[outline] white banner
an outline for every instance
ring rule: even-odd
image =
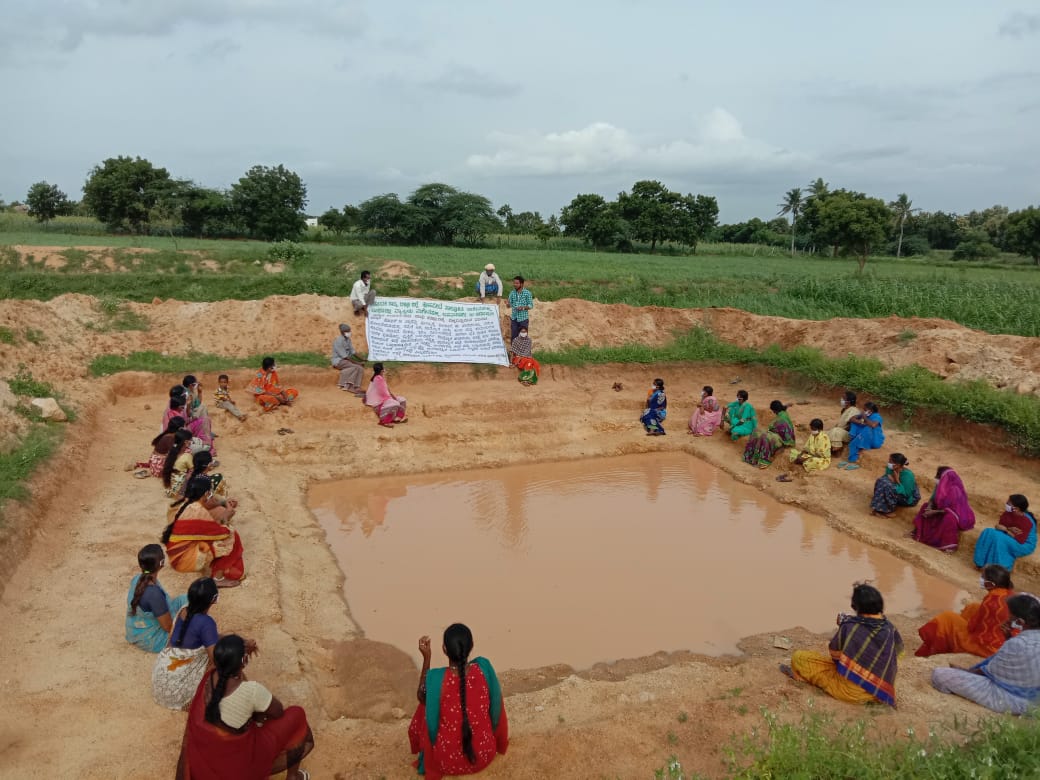
[[[509,362],[501,331],[498,305],[405,298],[390,298],[378,297],[370,307],[367,321],[368,361],[486,363],[507,366]]]

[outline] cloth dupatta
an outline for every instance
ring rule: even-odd
[[[962,531],[972,529],[975,524],[975,514],[969,504],[965,488],[960,476],[951,468],[942,474],[936,486],[932,503],[936,509],[941,509],[947,512],[952,512],[956,518],[958,528]]]
[[[886,619],[861,616],[854,616],[844,620],[829,644],[830,653],[840,674],[861,687],[880,701],[891,706],[895,706],[895,690],[894,685],[897,668],[897,657],[904,647],[897,629]]]
[[[436,742],[440,719],[440,710],[441,692],[446,668],[438,668],[427,671],[427,691],[426,722],[431,744]],[[502,710],[502,692],[495,670],[489,661],[483,657],[478,657],[472,662],[480,667],[488,686],[490,701],[490,715],[493,728],[497,728]]]
[[[396,404],[396,399],[390,394],[386,380],[380,373],[372,379],[366,392],[365,401],[365,405],[378,409],[388,400],[392,401]]]

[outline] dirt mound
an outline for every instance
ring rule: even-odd
[[[70,264],[65,254],[69,250],[86,253],[87,256],[83,264],[85,270],[99,271],[104,270],[117,270],[116,254],[138,255],[154,253],[159,250],[142,247],[120,247],[81,245],[72,247],[31,245],[12,245],[11,248],[18,254],[21,265],[42,264],[45,269],[62,269]]]

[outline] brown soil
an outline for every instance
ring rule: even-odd
[[[978,584],[969,556],[978,528],[951,557],[908,540],[909,513],[892,520],[869,517],[867,501],[884,454],[869,453],[860,472],[831,471],[778,484],[779,463],[765,472],[746,466],[728,438],[695,439],[682,433],[700,385],[708,383],[728,400],[738,368],[703,365],[547,368],[538,387],[522,389],[508,370],[476,372],[465,366],[411,367],[390,375],[391,385],[410,399],[411,422],[394,430],[380,429],[359,402],[336,389],[333,370],[283,368],[283,380],[303,390],[295,408],[238,422],[217,417],[221,467],[241,501],[239,528],[246,549],[247,581],[222,598],[213,613],[221,628],[257,638],[262,653],[249,671],[285,701],[306,706],[318,746],[306,763],[316,777],[411,777],[405,732],[414,701],[414,658],[363,637],[341,595],[343,578],[316,522],[306,510],[306,489],[311,480],[363,475],[400,474],[668,450],[689,452],[788,503],[818,512],[834,526],[976,593]],[[2,365],[27,364],[36,376],[60,387],[80,414],[58,456],[32,480],[33,502],[4,511],[0,653],[6,672],[0,679],[0,767],[10,777],[128,777],[142,774],[141,744],[157,774],[173,771],[185,716],[162,710],[150,700],[151,658],[123,643],[121,617],[137,549],[162,531],[164,503],[155,480],[134,480],[122,467],[146,456],[172,377],[130,373],[99,381],[87,376],[90,356],[150,349],[180,354],[195,350],[230,355],[327,349],[339,321],[351,322],[363,347],[364,321],[349,315],[348,300],[310,296],[208,304],[167,301],[132,306],[152,324],[146,332],[100,333],[81,327],[97,318],[94,299],[70,294],[48,302],[0,301],[0,325],[43,331],[44,345],[0,345]],[[743,655],[714,658],[667,652],[576,671],[561,665],[503,674],[513,739],[509,754],[489,768],[487,777],[647,777],[674,752],[687,769],[718,776],[724,768],[721,746],[761,723],[761,706],[795,718],[810,707],[851,719],[863,714],[782,677],[775,668],[788,654],[772,647],[772,633],[743,640]],[[1037,339],[985,335],[935,320],[796,322],[727,310],[687,311],[608,306],[570,300],[538,305],[532,325],[537,349],[575,344],[658,343],[701,321],[721,336],[745,343],[809,343],[838,355],[861,343],[890,364],[914,361],[934,368],[954,354],[959,374],[1017,386],[1037,380]],[[1040,496],[1037,462],[1016,457],[983,438],[950,436],[941,426],[903,430],[890,414],[888,450],[905,451],[927,494],[936,465],[955,466],[971,490],[980,528],[992,523],[1009,492]],[[916,623],[895,615],[910,650],[899,668],[899,710],[872,713],[876,734],[893,736],[983,714],[969,703],[932,691],[930,669],[954,659],[915,659]],[[761,410],[772,398],[809,401],[792,409],[802,435],[810,417],[836,418],[836,391],[812,397],[778,380],[773,372],[739,368],[740,382]],[[668,437],[647,438],[635,421],[650,377],[667,378],[671,413]],[[1032,558],[1016,565],[1015,580],[1022,589],[1040,589],[1040,568]],[[790,627],[795,647],[824,647],[828,637]],[[193,577],[164,569],[163,582],[170,592],[182,593]],[[494,409],[494,425],[471,413],[477,407]],[[845,581],[819,583],[821,588],[847,590],[855,572]],[[232,371],[232,387],[242,388],[250,372]],[[674,603],[673,620],[689,620],[686,605]],[[624,625],[604,627],[604,645]],[[415,637],[439,627],[416,625]],[[767,598],[784,598],[781,582]],[[209,393],[216,377],[201,378]]]

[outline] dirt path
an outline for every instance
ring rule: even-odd
[[[976,529],[953,557],[907,540],[910,515],[891,521],[869,517],[866,504],[883,456],[869,453],[859,473],[831,471],[786,485],[773,481],[780,466],[761,472],[740,462],[739,449],[725,438],[694,439],[681,433],[700,384],[711,383],[727,398],[738,369],[704,365],[549,369],[537,388],[521,389],[505,369],[495,376],[461,367],[412,367],[390,377],[392,386],[410,399],[410,425],[384,432],[358,402],[335,389],[333,371],[285,369],[283,378],[304,391],[298,407],[266,417],[219,421],[221,469],[242,501],[239,522],[249,576],[242,587],[222,598],[214,614],[221,629],[257,638],[262,653],[250,672],[284,700],[306,706],[318,745],[307,765],[315,777],[411,777],[405,732],[414,701],[415,659],[362,637],[342,596],[342,579],[317,524],[305,508],[305,490],[311,479],[498,466],[522,461],[575,459],[667,449],[688,451],[781,499],[824,515],[830,523],[976,593],[978,579],[968,560]],[[123,643],[121,618],[137,549],[163,528],[163,500],[156,481],[131,479],[122,466],[146,456],[171,378],[131,373],[99,381],[82,380],[85,348],[118,351],[152,348],[206,304],[162,304],[152,308],[152,331],[125,335],[64,331],[50,303],[3,302],[0,312],[47,324],[50,349],[26,360],[39,377],[62,382],[83,414],[70,433],[70,446],[34,487],[44,507],[15,518],[36,528],[16,554],[20,558],[0,600],[0,657],[7,671],[0,678],[0,777],[130,777],[142,775],[141,744],[159,775],[172,771],[183,727],[183,714],[163,711],[150,700],[151,658]],[[490,767],[487,777],[647,777],[673,753],[690,769],[718,776],[724,765],[719,745],[761,723],[760,706],[797,718],[813,698],[815,709],[855,718],[863,712],[820,697],[775,672],[787,654],[771,647],[770,634],[746,639],[741,657],[708,658],[668,652],[577,672],[562,666],[504,674],[513,740],[508,757]],[[955,466],[968,485],[981,527],[992,522],[1009,492],[1040,496],[1037,464],[940,431],[904,431],[889,417],[889,449],[906,452],[927,493],[937,464]],[[242,304],[242,311],[219,334],[206,327],[190,334],[191,348],[248,355],[265,349],[322,349],[343,302],[305,297]],[[937,660],[913,658],[917,625],[896,616],[910,652],[900,666],[898,711],[870,711],[878,735],[937,727],[957,714],[973,721],[980,709],[933,692],[927,680]],[[810,400],[791,409],[801,436],[810,417],[836,417],[836,393],[813,397],[776,382],[771,372],[738,370],[759,409],[773,398]],[[670,436],[647,439],[635,421],[647,379],[664,375],[670,388]],[[263,313],[276,325],[306,304],[297,333],[249,326]],[[1040,590],[1040,567],[1030,559],[1015,569],[1018,587]],[[686,608],[663,593],[655,605],[663,620],[686,620]],[[163,582],[170,592],[183,592],[193,577],[164,570]],[[824,647],[827,638],[791,627],[796,646]],[[480,406],[495,409],[495,426],[471,412]],[[594,313],[616,324],[621,310],[604,306]],[[90,300],[62,301],[89,317]],[[594,341],[598,333],[574,325],[570,334]],[[820,585],[845,591],[857,575],[851,570],[847,581]],[[233,372],[232,386],[245,384],[246,372]],[[415,626],[416,637],[437,627]],[[782,587],[762,597],[783,598]],[[296,433],[279,437],[283,425]]]

